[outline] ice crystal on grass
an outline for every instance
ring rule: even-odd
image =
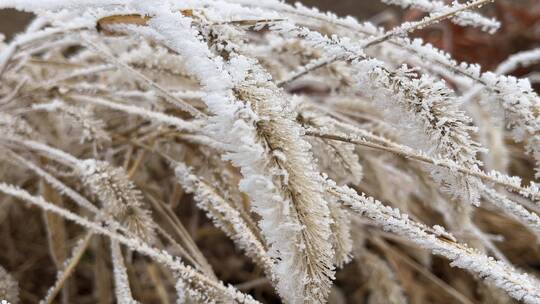
[[[155,237],[154,222],[149,211],[146,209],[142,200],[142,194],[129,179],[126,172],[121,168],[115,168],[105,162],[89,159],[81,162],[78,168],[82,177],[83,181],[89,188],[99,199],[103,205],[104,211],[112,216],[125,226],[126,224],[127,229],[143,239],[151,240]]]
[[[455,23],[462,26],[471,26],[478,27],[485,31],[492,33],[496,31],[500,26],[500,22],[492,18],[487,18],[473,12],[465,11],[466,12],[461,12],[455,15],[451,20]],[[451,9],[442,1],[422,0],[382,0],[383,3],[389,4],[398,5],[404,8],[414,8],[426,12],[446,12]]]
[[[373,302],[460,302],[504,300],[509,296],[527,303],[540,303],[540,290],[534,267],[515,256],[537,245],[540,234],[540,191],[527,164],[540,160],[539,98],[528,80],[506,75],[518,67],[527,68],[539,61],[538,49],[514,55],[493,71],[485,71],[477,64],[462,63],[438,48],[407,35],[447,19],[460,26],[473,26],[492,33],[501,23],[474,11],[492,0],[446,3],[436,0],[387,0],[383,2],[426,12],[421,18],[388,29],[277,0],[245,0],[133,1],[123,0],[47,1],[11,0],[0,2],[0,8],[15,8],[39,15],[24,32],[0,44],[0,233],[0,241],[8,248],[0,256],[12,265],[21,265],[13,253],[22,248],[30,262],[40,258],[59,240],[22,245],[42,237],[42,222],[29,220],[29,230],[13,226],[26,212],[35,213],[34,208],[23,208],[18,200],[75,223],[45,228],[83,236],[50,287],[39,285],[36,290],[49,290],[42,302],[110,301],[112,296],[119,303],[169,302],[176,293],[178,303],[253,303],[277,301],[293,304],[337,302],[342,298]],[[50,278],[54,272],[31,263],[12,273],[34,285],[28,271],[37,271]],[[430,263],[430,254],[439,255],[472,275]],[[35,196],[36,184],[53,188],[64,200]],[[0,295],[16,302],[12,294],[1,295],[11,275],[0,273]],[[481,283],[483,278],[506,295],[495,293]],[[32,298],[38,293],[24,290],[23,297]]]

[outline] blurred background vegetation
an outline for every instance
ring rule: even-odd
[[[414,35],[424,39],[452,54],[458,60],[480,63],[484,69],[492,69],[503,60],[513,53],[540,47],[540,0],[497,0],[495,4],[484,8],[484,14],[495,17],[502,22],[503,26],[496,34],[490,35],[473,28],[462,28],[447,22],[443,22],[420,31]],[[424,16],[421,12],[413,10],[403,11],[395,7],[388,6],[374,0],[304,0],[300,2],[308,6],[315,6],[324,11],[332,11],[342,16],[349,15],[355,16],[362,20],[371,21],[386,28],[391,28],[404,21],[416,20]],[[252,276],[250,269],[239,272],[237,265],[242,265],[241,261],[235,259],[235,255],[231,253],[235,249],[230,242],[216,242],[217,237],[212,234],[212,230],[200,234],[197,240],[201,248],[211,249],[206,253],[213,265],[230,265],[220,270],[219,277],[230,283],[240,276]],[[33,15],[12,10],[0,10],[0,33],[4,34],[9,41],[15,33],[23,30],[26,24],[32,19]],[[349,303],[355,303],[354,299],[362,299],[361,294],[356,298],[353,292],[357,286],[349,286],[347,277],[357,277],[357,271],[353,263],[340,272],[337,278],[337,285],[344,290],[348,297]],[[513,72],[517,76],[522,76],[534,72],[540,72],[540,65],[519,69]],[[183,216],[187,218],[198,218],[190,215],[196,210],[185,210]],[[25,282],[25,290],[37,290],[32,286],[28,286],[33,282]],[[445,261],[438,267],[448,267]],[[530,244],[524,243],[521,248],[527,248]]]
[[[495,4],[490,5],[484,8],[485,14],[493,16],[502,21],[503,27],[494,35],[489,35],[473,28],[462,28],[445,21],[416,34],[437,46],[454,55],[456,59],[461,60],[480,63],[484,69],[491,69],[510,54],[529,49],[540,47],[540,0],[497,0]],[[332,11],[342,16],[349,15],[354,16],[361,20],[371,21],[386,28],[390,28],[405,20],[415,20],[424,16],[420,12],[413,10],[403,11],[393,6],[388,6],[376,0],[303,0],[299,2],[309,6],[314,6],[323,11]],[[0,10],[0,31],[9,39],[16,33],[22,31],[33,15],[13,10]],[[292,0],[286,1],[292,3],[298,1]],[[518,75],[526,71],[517,71]],[[450,3],[453,0],[442,0]]]

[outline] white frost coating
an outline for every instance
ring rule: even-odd
[[[183,188],[189,193],[193,193],[198,206],[207,213],[208,217],[211,218],[215,225],[227,234],[235,243],[239,248],[245,251],[247,255],[263,268],[268,276],[272,278],[272,270],[274,261],[268,257],[264,247],[242,218],[239,212],[235,209],[224,199],[216,193],[211,187],[192,173],[188,167],[181,163],[177,163],[174,168],[175,174]]]
[[[511,215],[527,227],[535,234],[538,239],[540,239],[540,218],[537,214],[533,212],[529,212],[526,208],[508,199],[503,195],[488,187],[482,186],[484,194],[494,205],[503,210],[508,214]]]
[[[250,12],[235,14],[241,11],[238,7],[230,8],[227,1],[213,1],[207,0],[196,1],[186,0],[184,1],[168,1],[166,5],[153,7],[140,1],[125,1],[126,5],[121,9],[116,7],[109,9],[111,1],[99,8],[101,1],[83,1],[82,4],[93,8],[87,16],[104,8],[96,17],[126,13],[148,14],[150,21],[146,26],[129,26],[128,36],[111,38],[135,43],[132,34],[141,34],[165,43],[171,52],[180,50],[181,56],[175,56],[182,59],[187,58],[188,67],[149,62],[150,67],[156,64],[165,66],[171,71],[181,72],[183,77],[187,74],[194,76],[190,80],[190,88],[193,80],[198,78],[203,85],[202,91],[197,92],[197,97],[203,100],[208,107],[208,113],[212,115],[204,130],[195,130],[195,134],[186,136],[199,143],[212,141],[224,143],[219,147],[228,152],[225,159],[232,160],[237,167],[241,168],[244,175],[240,189],[234,189],[239,196],[242,189],[254,200],[254,210],[264,217],[261,225],[265,230],[264,235],[270,242],[270,252],[276,257],[281,265],[275,268],[283,280],[278,287],[279,292],[286,295],[284,302],[292,298],[291,302],[316,302],[300,298],[305,294],[301,289],[313,282],[306,282],[298,257],[306,252],[307,242],[298,242],[297,236],[307,231],[305,223],[294,213],[297,199],[286,191],[293,189],[301,189],[306,191],[295,191],[304,198],[320,191],[310,163],[307,161],[309,167],[305,171],[311,173],[301,176],[316,182],[314,187],[301,188],[294,184],[298,181],[299,174],[289,170],[293,164],[302,169],[306,162],[309,148],[302,140],[303,134],[296,129],[291,129],[294,136],[289,137],[289,141],[269,140],[264,136],[280,138],[284,135],[291,135],[278,128],[273,128],[272,123],[287,128],[291,126],[280,121],[275,122],[273,118],[287,119],[293,122],[291,118],[295,113],[288,113],[288,108],[282,105],[290,95],[283,94],[285,98],[279,95],[284,92],[276,89],[271,79],[266,76],[265,71],[255,70],[260,67],[256,61],[240,56],[236,52],[253,55],[247,48],[252,44],[241,45],[251,38],[251,29],[260,30],[259,26],[249,27],[250,36],[245,40],[244,29],[248,27],[227,24],[237,16],[267,16]],[[475,159],[468,152],[459,151],[454,153],[464,158],[457,157],[450,151],[453,147],[444,146],[448,141],[441,143],[437,136],[443,138],[451,133],[448,125],[464,123],[453,117],[449,118],[436,112],[449,110],[444,102],[438,103],[437,96],[444,100],[453,100],[453,96],[447,99],[444,83],[435,83],[432,88],[430,82],[433,78],[428,77],[420,78],[417,74],[421,71],[401,70],[388,69],[388,77],[395,80],[404,74],[412,73],[407,82],[397,94],[392,91],[378,97],[379,100],[396,95],[400,98],[409,93],[410,89],[429,94],[426,105],[421,102],[425,98],[411,98],[411,105],[416,107],[410,114],[416,110],[427,118],[423,120],[414,120],[411,125],[405,118],[401,121],[406,125],[410,125],[419,132],[424,132],[428,124],[432,129],[422,139],[418,147],[425,147],[430,159],[436,162],[440,159],[440,164],[451,170],[440,170],[443,182],[453,181],[449,177],[463,177],[452,169],[467,167],[471,164],[463,159]],[[260,38],[255,44],[266,41],[262,39],[272,40],[276,36],[288,42],[300,41],[301,45],[292,46],[293,52],[297,49],[309,52],[306,57],[327,59],[336,56],[344,56],[338,58],[356,58],[361,43],[353,44],[345,38],[337,36],[331,38],[317,37],[317,33],[302,29],[291,22],[280,22],[269,21],[269,30],[253,36]],[[130,96],[132,90],[128,89],[117,94],[103,85],[93,86],[93,80],[88,74],[81,76],[89,80],[76,88],[68,86],[68,91],[80,94],[95,94],[93,88],[99,93]],[[429,53],[429,48],[417,47],[426,53],[426,62],[439,61],[452,67],[455,63],[448,63],[452,59],[441,53]],[[354,70],[356,62],[350,65],[350,61],[340,63],[331,67],[332,72],[336,72],[337,77],[355,75],[347,73]],[[325,23],[307,22],[309,28],[314,27],[339,34],[344,32],[339,28]],[[184,294],[190,297],[197,294],[200,289],[193,289],[192,283],[180,280],[179,286],[186,291]],[[464,64],[463,70],[478,81],[485,83],[479,71]],[[193,8],[194,15],[192,19],[182,17],[178,12],[178,8]],[[134,90],[139,99],[147,98],[157,100],[157,96],[151,93]],[[322,205],[307,205],[306,211],[325,215],[324,208],[316,208]],[[517,209],[507,201],[501,199],[503,207],[517,214],[524,210]],[[436,226],[434,234],[447,242],[448,236],[442,228]],[[283,76],[294,70],[295,63],[284,68],[277,75]],[[513,179],[504,181],[519,192],[520,182]],[[299,163],[289,149],[284,149],[292,146],[303,157]],[[538,193],[537,185],[524,189],[527,194]],[[530,215],[522,212],[522,219],[533,224],[536,219],[531,220]],[[77,60],[97,57],[88,55],[89,50],[85,50],[86,55],[77,55]],[[395,47],[394,43],[402,39],[392,39],[383,45]],[[331,230],[344,235],[344,245],[347,241],[347,231]],[[275,63],[283,58],[289,49],[275,57]],[[490,175],[493,179],[499,181],[508,177],[496,175]],[[277,1],[260,1],[266,3],[272,3],[279,9],[281,4]],[[385,34],[374,28],[374,34],[365,36],[379,36]],[[111,44],[115,52],[121,53],[124,49]],[[150,55],[151,48],[144,50],[149,55],[137,54],[133,58]],[[325,71],[321,71],[314,78],[318,81],[325,79],[320,76]],[[468,191],[459,185],[452,192]],[[125,111],[124,116],[138,115],[134,112]],[[292,145],[285,144],[296,138],[300,139],[298,145],[294,140]],[[62,154],[47,152],[55,157],[62,158]],[[283,109],[286,114],[274,115],[275,112]],[[10,64],[6,76],[14,76],[8,72],[13,72]],[[326,221],[313,222],[325,227]],[[349,90],[351,81],[342,86]],[[288,15],[280,13],[279,17],[288,19]],[[340,24],[352,24],[355,22],[341,21]],[[23,51],[15,51],[20,55],[28,54]],[[57,3],[54,1],[47,1],[44,5]],[[378,55],[378,48],[372,48],[373,52]],[[303,9],[297,8],[295,12],[303,13]],[[209,38],[210,52],[205,40]],[[269,53],[259,52],[261,58]],[[459,71],[460,68],[447,68],[453,71]],[[349,33],[345,34],[356,38],[359,36]],[[478,175],[466,174],[468,182],[468,176],[478,177]],[[75,10],[69,12],[72,14],[83,11]],[[275,141],[282,144],[276,149]],[[333,215],[334,224],[339,218]],[[238,37],[234,35],[233,31],[239,31]],[[262,104],[268,112],[261,111]],[[115,75],[114,79],[120,79],[121,75]],[[440,132],[430,133],[434,130],[444,130]],[[88,23],[95,25],[95,19]],[[477,173],[475,165],[471,170]],[[200,292],[201,299],[207,300]],[[321,56],[320,49],[326,51]],[[462,87],[466,87],[471,83],[465,83]],[[11,144],[8,139],[0,139]],[[311,284],[317,287],[324,284]],[[532,108],[531,113],[535,113],[536,109]],[[221,21],[230,21],[215,25]],[[165,54],[156,54],[156,58]],[[395,58],[389,62],[398,62]],[[270,67],[269,71],[273,73],[274,69]],[[390,80],[390,88],[394,83]],[[455,113],[451,108],[448,112]],[[441,118],[438,122],[434,117]],[[470,142],[464,142],[465,147]],[[201,33],[204,37],[197,37]],[[204,195],[211,195],[207,191]],[[89,36],[95,35],[92,31]],[[429,138],[432,134],[435,139]],[[464,138],[459,136],[458,141]],[[478,170],[479,174],[486,175]],[[346,254],[341,256],[347,259]],[[270,131],[277,130],[275,134]],[[371,114],[366,114],[368,119]],[[290,167],[284,168],[283,164]],[[369,69],[377,67],[373,65]],[[148,128],[154,128],[153,124]],[[214,296],[208,293],[208,297]],[[260,45],[261,50],[265,47]],[[428,73],[433,70],[427,69]],[[203,16],[198,14],[204,12]]]
[[[500,22],[492,18],[487,18],[477,13],[465,11],[456,14],[451,20],[455,23],[462,26],[469,26],[478,27],[490,33],[494,33],[500,26]],[[382,0],[383,3],[397,5],[403,8],[407,8],[411,7],[426,12],[433,13],[437,12],[440,13],[449,11],[451,8],[441,1],[433,0]]]
[[[447,53],[435,47],[419,38],[414,39],[404,38],[394,40],[400,45],[400,46],[410,51],[421,59],[440,65],[445,69],[458,76],[464,76],[474,80],[479,80],[481,72],[481,67],[477,64],[473,64],[459,63]]]
[[[176,303],[179,304],[183,304],[187,303],[187,295],[186,297],[187,292],[185,284],[182,280],[177,280],[176,285],[175,283],[175,288],[177,296],[177,300]]]
[[[203,290],[219,292],[230,297],[231,304],[235,302],[247,304],[261,304],[250,296],[242,293],[230,286],[228,287],[219,282],[213,281],[209,279],[192,268],[183,264],[178,258],[172,256],[166,252],[153,247],[138,239],[126,237],[104,227],[101,224],[93,222],[70,211],[59,207],[45,200],[40,196],[33,196],[24,190],[18,187],[0,182],[0,192],[16,197],[44,210],[49,211],[86,228],[95,233],[104,235],[123,244],[132,250],[148,256],[167,267],[178,274],[179,279]]]
[[[253,125],[259,119],[249,107],[235,101],[231,91],[234,85],[230,75],[224,71],[223,62],[213,56],[206,45],[199,40],[196,31],[192,29],[190,19],[182,17],[162,8],[148,24],[156,29],[162,36],[157,39],[165,38],[165,43],[185,58],[188,63],[186,67],[201,83],[207,95],[202,98],[214,116],[210,118],[207,130],[214,138],[225,143],[228,151],[226,158],[230,160],[241,169],[243,178],[240,182],[240,190],[248,194],[253,202],[255,211],[261,215],[262,219],[259,224],[268,243],[271,247],[271,255],[281,257],[274,269],[275,276],[283,279],[279,289],[282,294],[297,297],[302,288],[295,289],[296,284],[302,287],[301,273],[296,272],[294,258],[297,244],[292,236],[297,235],[301,228],[297,221],[293,221],[289,213],[291,209],[290,202],[281,196],[267,170],[268,161],[265,157],[265,150],[257,140],[257,133]]]
[[[330,235],[328,209],[320,193],[322,189],[317,183],[318,178],[308,170],[313,165],[306,159],[309,146],[299,145],[291,153],[297,156],[296,166],[302,167],[302,171],[288,164],[296,163],[288,160],[284,167],[298,179],[297,185],[292,187],[291,198],[298,197],[294,205],[279,192],[274,183],[279,176],[268,176],[269,172],[275,174],[274,170],[268,170],[271,160],[267,156],[264,148],[259,141],[257,131],[253,126],[259,119],[249,106],[235,100],[231,90],[237,85],[242,84],[247,75],[248,68],[254,64],[242,56],[234,56],[229,65],[225,64],[209,52],[208,47],[199,40],[198,35],[191,27],[190,20],[172,12],[166,7],[151,7],[144,10],[154,16],[147,24],[160,34],[153,33],[154,38],[163,42],[186,59],[188,71],[198,79],[207,93],[202,99],[215,116],[211,118],[206,131],[216,139],[224,142],[228,152],[225,157],[241,168],[244,177],[240,182],[240,190],[248,194],[254,203],[254,210],[262,216],[260,226],[270,247],[270,254],[280,258],[274,269],[277,278],[283,278],[278,283],[278,291],[292,303],[302,303],[305,297],[312,293],[316,299],[323,299],[328,293],[329,282],[333,275],[331,252],[331,246],[327,241]],[[299,129],[292,124],[282,130],[289,132],[286,136],[299,137]],[[265,110],[269,113],[280,113],[280,103],[268,103]],[[305,286],[316,285],[321,281],[323,287],[313,288]],[[275,118],[288,122],[289,116]],[[303,219],[308,219],[303,226],[298,222]],[[258,93],[272,92],[265,88]],[[294,208],[311,212],[295,211]],[[303,186],[307,192],[300,193]],[[254,82],[262,81],[255,77]],[[299,194],[304,196],[298,200]],[[321,246],[320,252],[315,250]],[[303,254],[303,250],[311,254]],[[269,80],[263,75],[264,81]]]
[[[534,158],[537,164],[536,169],[538,178],[540,175],[540,119],[538,115],[540,107],[540,99],[527,79],[521,79],[511,76],[501,75],[513,70],[521,65],[525,66],[540,61],[540,50],[536,49],[519,53],[510,57],[497,68],[496,73],[490,72],[481,73],[480,67],[475,64],[459,63],[450,57],[447,53],[417,39],[411,41],[407,39],[395,40],[404,47],[418,55],[423,59],[436,63],[456,75],[460,75],[470,78],[479,84],[463,95],[462,99],[465,103],[473,96],[483,91],[497,102],[501,104],[505,111],[507,124],[516,143],[525,141],[527,150]]]
[[[114,279],[115,289],[116,298],[119,304],[135,304],[140,303],[133,299],[133,295],[132,295],[127,272],[119,243],[116,241],[111,240],[111,252],[113,268]]]
[[[464,245],[438,237],[444,230],[440,226],[432,229],[411,220],[407,215],[401,214],[399,210],[384,205],[371,197],[359,195],[353,190],[345,186],[339,188],[333,181],[328,181],[328,185],[332,194],[337,196],[342,202],[356,212],[371,219],[383,229],[401,236],[421,247],[429,250],[435,254],[445,257],[452,261],[451,265],[470,271],[491,282],[496,286],[504,290],[511,296],[526,303],[535,304],[540,303],[540,283],[535,278],[522,273],[505,263],[484,255]]]
[[[539,62],[540,60],[540,48],[536,48],[538,49],[534,49],[517,53],[510,56],[503,63],[499,64],[495,72],[499,74],[506,74],[511,72],[519,67],[526,67]]]
[[[365,45],[366,47],[383,42],[393,37],[404,36],[414,31],[419,30],[441,21],[452,17],[461,12],[480,7],[483,5],[493,1],[494,0],[472,0],[462,4],[455,1],[447,8],[441,11],[432,12],[427,16],[418,21],[409,22],[405,22],[380,36],[375,37],[369,40]]]
[[[59,180],[32,162],[22,157],[17,154],[9,152],[10,156],[14,158],[41,177],[55,189],[60,193],[67,196],[73,200],[77,205],[90,211],[99,216],[101,216],[102,212],[88,200],[77,192],[69,187]]]
[[[537,94],[532,88],[530,82],[526,79],[521,79],[511,76],[498,75],[491,72],[485,72],[481,78],[484,83],[486,88],[490,88],[491,94],[489,95],[494,97],[496,101],[500,102],[505,111],[507,125],[513,138],[517,142],[525,142],[526,146],[527,152],[533,156],[536,161],[536,177],[540,177],[540,99]]]
[[[473,96],[483,91],[497,102],[501,104],[505,111],[507,124],[513,138],[517,142],[525,141],[527,150],[536,160],[537,177],[540,177],[540,120],[538,115],[540,107],[540,99],[527,79],[520,79],[513,76],[506,76],[501,74],[509,72],[522,65],[526,66],[540,61],[540,50],[536,49],[519,53],[511,56],[497,68],[495,72],[487,72],[481,73],[480,67],[476,64],[460,63],[451,58],[449,54],[417,39],[411,41],[407,39],[399,39],[395,41],[423,59],[437,64],[458,76],[461,75],[469,78],[479,83],[462,96],[463,102],[467,102]]]
[[[77,172],[81,177],[85,185],[98,197],[102,204],[104,212],[110,215],[122,224],[126,226],[127,230],[146,241],[151,242],[155,239],[155,233],[156,225],[152,218],[150,210],[145,208],[141,191],[137,189],[123,168],[119,167],[115,167],[104,161],[100,161],[93,159],[87,159],[78,162],[76,167]]]
[[[140,107],[126,104],[122,104],[114,102],[111,102],[102,98],[96,97],[91,97],[80,95],[76,96],[73,96],[77,99],[89,103],[105,107],[139,116],[156,122],[172,126],[182,131],[196,131],[200,129],[201,125],[196,122],[188,122],[176,117],[153,111]]]
[[[25,0],[3,0],[0,4],[0,8],[14,8],[18,10],[33,12],[44,10],[52,10],[50,11],[65,9],[81,9],[91,7],[123,6],[133,1],[131,0],[58,0],[45,0],[41,1]]]
[[[262,216],[260,227],[270,247],[270,255],[280,257],[274,269],[274,274],[281,279],[278,283],[278,291],[291,303],[303,303],[305,294],[304,287],[308,284],[313,284],[312,278],[306,277],[304,267],[319,267],[305,265],[298,253],[303,251],[306,244],[297,244],[301,228],[295,215],[290,215],[292,206],[290,201],[282,196],[274,184],[273,177],[268,175],[269,160],[266,158],[264,149],[257,139],[257,131],[252,127],[259,118],[248,106],[234,100],[232,92],[235,83],[246,77],[247,68],[252,64],[240,55],[230,66],[224,67],[223,63],[210,54],[207,47],[197,37],[197,33],[192,29],[190,20],[168,11],[160,11],[148,24],[166,37],[165,43],[187,59],[199,63],[186,68],[198,78],[207,94],[203,99],[210,111],[216,115],[211,119],[207,129],[215,138],[227,143],[227,158],[240,168],[244,177],[240,183],[240,190],[248,194],[254,203],[254,210]],[[225,68],[231,68],[232,75],[226,72]],[[318,270],[307,270],[317,275]],[[315,290],[310,290],[306,293],[319,293]],[[183,37],[180,42],[176,37]],[[320,223],[323,230],[325,225]],[[327,293],[322,289],[321,294]]]
[[[458,109],[458,103],[452,91],[448,89],[444,83],[424,75],[416,79],[411,70],[403,67],[395,71],[389,71],[383,62],[373,59],[357,61],[355,65],[359,90],[367,97],[375,101],[375,104],[389,120],[395,122],[407,137],[415,140],[406,143],[423,151],[429,155],[449,159],[461,165],[478,169],[479,163],[476,158],[476,154],[481,151],[479,145],[470,138],[469,132],[476,130],[469,126],[469,119],[463,112]],[[455,197],[461,198],[463,201],[478,204],[479,194],[476,185],[476,179],[459,177],[454,173],[445,169],[436,169],[432,171],[433,177],[447,187],[447,191]]]

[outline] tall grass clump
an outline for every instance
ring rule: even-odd
[[[448,54],[412,36],[418,30],[446,21],[494,34],[502,23],[482,15],[477,9],[494,1],[478,0],[463,3],[425,0],[386,0],[382,2],[421,11],[425,17],[388,29],[277,0],[181,0],[159,1],[103,0],[65,1],[2,0],[0,6],[30,12],[37,16],[25,31],[0,44],[0,242],[5,250],[0,255],[0,299],[13,302],[104,303],[312,303],[540,303],[539,260],[540,212],[540,99],[528,79],[507,75],[517,67],[539,63],[540,52],[534,50],[512,56],[495,71],[487,71],[473,63],[458,62]]]

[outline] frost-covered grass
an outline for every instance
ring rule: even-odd
[[[16,220],[42,209],[44,220],[22,233],[5,233],[0,239],[9,252],[17,252],[25,241],[47,244],[49,252],[29,250],[39,258],[47,254],[53,263],[44,273],[56,272],[56,278],[31,279],[0,254],[13,276],[0,267],[0,299],[16,302],[109,303],[114,297],[117,303],[260,303],[279,298],[282,303],[334,303],[354,286],[356,300],[374,303],[496,303],[540,303],[540,281],[537,277],[540,189],[533,176],[540,174],[540,99],[528,80],[506,75],[518,67],[540,62],[540,51],[534,50],[514,55],[492,72],[472,63],[457,62],[450,55],[418,39],[407,38],[411,33],[445,20],[494,33],[501,24],[474,11],[492,0],[478,0],[465,3],[424,0],[386,0],[382,2],[425,11],[425,17],[386,30],[375,25],[273,0],[180,0],[172,1],[86,0],[3,0],[0,7],[34,12],[37,16],[24,32],[0,46],[0,227],[21,225]],[[227,261],[214,259],[215,249],[233,245],[239,250],[226,258],[239,260],[249,279],[238,283]],[[208,229],[222,240],[215,244],[202,244]],[[532,165],[516,171],[511,164],[518,159]],[[195,210],[187,214],[195,205],[208,219],[203,221]],[[463,271],[441,266],[441,258]],[[515,257],[525,252],[532,257],[525,262]]]

